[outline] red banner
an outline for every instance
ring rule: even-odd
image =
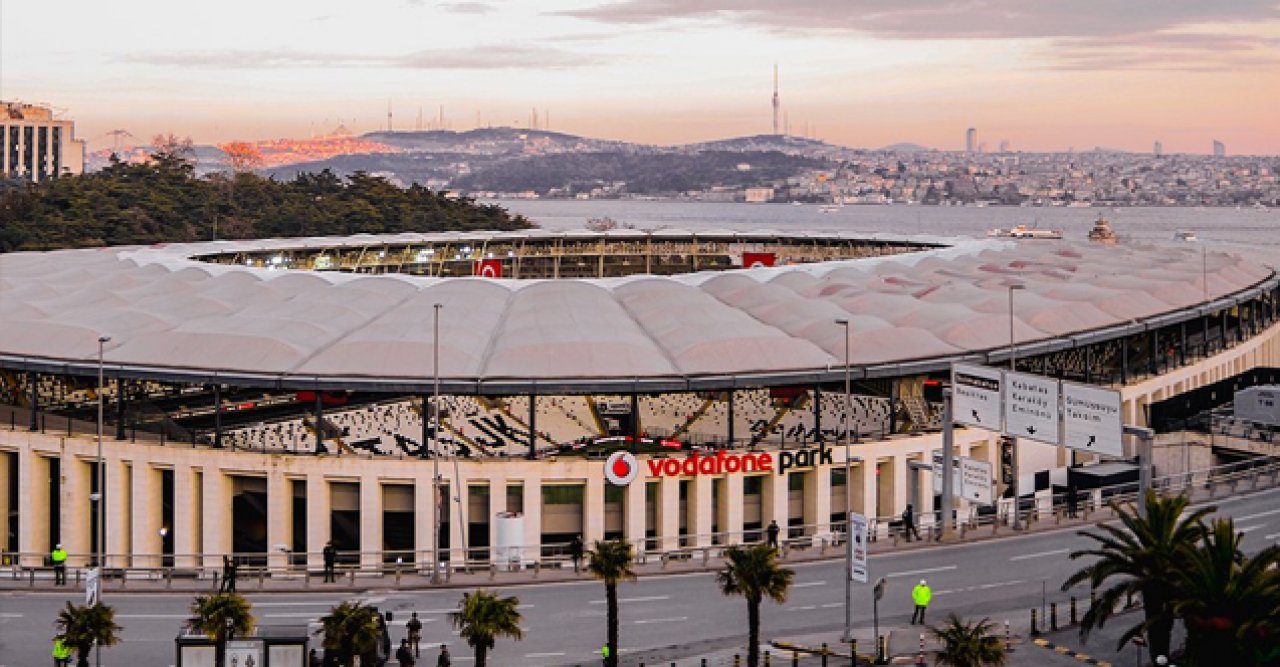
[[[486,259],[475,262],[473,266],[473,275],[490,278],[502,278],[502,261],[498,259]]]
[[[742,264],[743,268],[771,267],[775,265],[775,253],[769,252],[744,252]]]

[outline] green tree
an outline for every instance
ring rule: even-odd
[[[1209,507],[1188,513],[1189,500],[1184,496],[1161,497],[1148,490],[1146,497],[1146,514],[1141,516],[1129,506],[1113,505],[1121,525],[1098,524],[1096,532],[1082,531],[1078,534],[1098,542],[1098,547],[1070,553],[1070,558],[1092,557],[1098,560],[1067,578],[1062,587],[1064,591],[1086,580],[1094,590],[1102,588],[1101,593],[1082,618],[1080,635],[1087,638],[1090,631],[1105,624],[1120,601],[1134,594],[1140,594],[1143,602],[1144,620],[1125,631],[1118,642],[1118,649],[1145,632],[1152,655],[1168,655],[1174,618],[1173,603],[1177,596],[1173,575],[1183,566],[1189,550],[1205,533],[1201,519],[1217,508]]]
[[[986,618],[973,622],[966,621],[955,614],[951,612],[943,625],[929,628],[930,632],[943,646],[936,659],[936,664],[954,667],[1001,667],[1006,664],[1008,658],[1002,641],[996,631],[996,627]]]
[[[74,604],[67,601],[65,608],[60,611],[55,624],[66,645],[73,648],[77,655],[76,663],[78,667],[87,667],[89,663],[89,656],[94,646],[111,646],[119,643],[122,627],[115,623],[114,609],[99,602],[91,606]]]
[[[1187,629],[1187,653],[1182,663],[1200,667],[1215,665],[1249,665],[1280,664],[1280,655],[1274,655],[1280,633],[1280,575],[1276,568],[1280,563],[1280,547],[1272,545],[1251,557],[1246,557],[1241,547],[1243,534],[1236,531],[1233,520],[1220,518],[1211,524],[1198,547],[1191,550],[1183,566],[1174,573],[1174,583],[1178,592],[1174,607]]]
[[[360,601],[352,602],[345,601],[329,609],[330,613],[320,619],[322,627],[315,632],[322,635],[322,647],[328,651],[333,651],[337,655],[339,664],[345,667],[353,667],[355,656],[361,656],[363,665],[366,656],[376,652],[381,633],[381,628],[376,610]]]
[[[494,593],[480,589],[472,593],[464,593],[458,604],[458,610],[449,613],[450,622],[460,635],[475,650],[475,664],[479,667],[485,667],[489,651],[494,647],[496,638],[505,636],[517,640],[524,638],[520,624],[523,618],[518,610],[519,601],[517,597],[500,597]]]
[[[747,667],[757,667],[759,659],[760,604],[766,597],[778,603],[785,602],[795,574],[793,570],[781,566],[776,562],[777,550],[764,544],[759,544],[746,547],[732,546],[725,552],[726,564],[715,576],[724,595],[740,595],[746,599],[748,606],[748,638]]]
[[[606,667],[616,667],[618,663],[618,634],[619,621],[617,587],[619,582],[626,580],[633,581],[637,578],[633,566],[633,555],[631,545],[622,539],[610,541],[596,541],[593,548],[588,555],[587,569],[595,578],[604,582],[606,589],[607,621],[607,645],[610,653],[605,663]]]
[[[225,660],[225,644],[231,635],[245,636],[252,632],[256,622],[252,612],[252,605],[247,599],[235,593],[220,593],[207,596],[196,596],[189,610],[191,616],[185,624],[190,630],[203,634],[215,643],[215,664],[219,667],[223,667]]]

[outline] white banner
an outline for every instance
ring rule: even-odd
[[[868,522],[864,515],[856,513],[849,513],[849,536],[852,552],[850,578],[860,583],[868,583]]]

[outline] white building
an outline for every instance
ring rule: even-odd
[[[7,178],[17,178],[40,182],[56,176],[83,173],[85,160],[85,143],[74,138],[74,122],[55,118],[51,108],[16,102],[0,102],[0,174]]]

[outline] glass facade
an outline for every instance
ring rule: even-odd
[[[36,167],[37,179],[41,181],[46,179],[50,176],[49,167],[49,128],[41,125],[37,130],[38,144],[37,142]]]

